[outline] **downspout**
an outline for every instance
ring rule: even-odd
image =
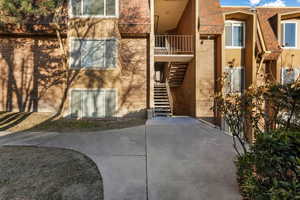
[[[261,43],[262,49],[263,53],[262,51],[261,58],[258,69],[256,73],[256,78],[258,75],[260,70],[261,70],[263,63],[265,59],[266,54],[272,53],[271,52],[266,50],[266,45],[265,47],[264,39],[262,35],[260,24],[259,20],[257,20],[258,35]]]

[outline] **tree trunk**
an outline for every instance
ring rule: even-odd
[[[68,95],[69,89],[70,89],[70,85],[68,84],[66,84],[66,88],[65,86],[63,94],[58,110],[56,114],[56,116],[59,116],[63,113],[65,105]]]

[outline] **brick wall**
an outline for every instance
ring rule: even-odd
[[[2,37],[0,41],[0,92],[0,110],[24,111],[55,112],[58,108],[63,92],[60,73],[62,68],[61,63],[60,49],[55,39],[39,37],[24,38],[6,37]],[[72,84],[72,88],[91,88],[95,89],[110,88],[115,88],[118,92],[117,109],[118,111],[117,116],[144,116],[146,108],[146,81],[147,59],[147,38],[122,38],[118,37],[118,63],[116,68],[112,70],[82,70]],[[65,114],[69,114],[69,103],[67,100]]]
[[[59,76],[55,73],[60,69],[61,61],[60,53],[56,41],[52,39],[39,37],[30,38],[1,37],[0,44],[0,60],[1,80],[0,91],[1,89],[0,98],[0,110],[17,111],[41,111],[41,110],[54,112],[57,108],[57,98],[53,98],[60,95],[61,89],[61,85],[59,81]]]

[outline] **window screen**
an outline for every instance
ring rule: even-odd
[[[116,16],[116,0],[72,0],[71,3],[72,10],[72,14],[76,16]]]
[[[70,65],[71,67],[76,68],[112,68],[116,66],[117,48],[117,43],[116,39],[99,40],[97,39],[90,40],[82,39],[75,39],[71,41]]]
[[[290,84],[294,82],[299,78],[300,74],[300,68],[291,68],[285,67],[287,68],[282,68],[282,73],[281,71],[282,77],[282,84]]]
[[[226,22],[225,27],[225,43],[226,47],[243,47],[245,38],[244,36],[245,34],[245,27],[243,22]]]
[[[116,92],[113,90],[73,90],[71,93],[71,117],[92,118],[96,118],[111,117],[115,115],[116,109],[116,97],[117,99]]]
[[[283,36],[283,41],[282,45],[285,47],[296,47],[296,23],[284,23],[282,24]]]
[[[244,68],[242,67],[227,67],[226,66],[225,71],[227,74],[227,78],[224,85],[225,93],[242,93],[245,87],[245,81],[244,76],[245,78]]]

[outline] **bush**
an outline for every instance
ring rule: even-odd
[[[296,200],[300,199],[300,131],[293,132],[279,131],[274,131],[276,132],[259,134],[257,137],[256,143],[252,146],[249,152],[238,158],[237,162],[238,174],[242,194],[246,199],[253,200]]]

